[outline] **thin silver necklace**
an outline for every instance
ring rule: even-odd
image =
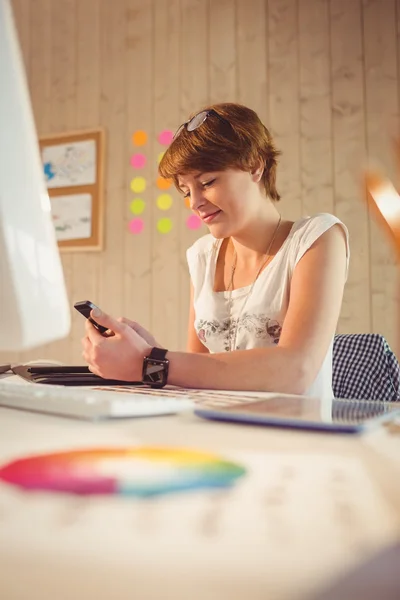
[[[229,328],[228,333],[230,345],[229,350],[231,351],[235,350],[238,327],[240,318],[247,303],[247,301],[253,290],[255,284],[262,270],[271,259],[270,252],[281,223],[281,215],[279,215],[279,220],[272,237],[266,252],[266,259],[262,262],[252,283],[245,297],[239,313],[236,320],[236,324],[233,330],[232,303],[233,280],[237,264],[237,253],[235,248],[231,272],[230,282],[227,289],[229,292],[228,302],[229,310]]]

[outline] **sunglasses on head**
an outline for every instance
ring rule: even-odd
[[[213,108],[208,110],[204,110],[198,113],[191,118],[180,126],[174,135],[173,139],[176,139],[180,134],[185,127],[189,132],[193,131],[202,125],[210,115],[215,116],[222,122],[230,126],[230,123],[216,112]]]

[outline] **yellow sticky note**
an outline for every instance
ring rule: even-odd
[[[136,177],[134,178],[133,178],[130,185],[131,189],[134,193],[142,193],[146,188],[146,180],[142,177]]]
[[[157,205],[160,210],[167,210],[172,207],[173,200],[170,194],[162,194],[158,196],[157,201]]]

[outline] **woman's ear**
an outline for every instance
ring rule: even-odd
[[[263,163],[260,163],[254,167],[251,171],[251,175],[254,182],[259,183],[261,180],[264,170],[265,167]]]

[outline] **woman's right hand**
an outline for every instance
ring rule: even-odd
[[[162,344],[159,344],[151,333],[138,323],[124,317],[122,317],[117,319],[118,321],[127,325],[132,329],[139,335],[152,347],[156,347],[163,348]]]

